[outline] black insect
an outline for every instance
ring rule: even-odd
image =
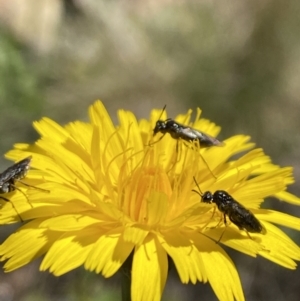
[[[30,185],[22,181],[22,180],[26,175],[30,167],[32,156],[30,156],[18,162],[11,166],[1,173],[0,174],[0,194],[5,194],[12,191],[17,190],[18,190],[28,199],[25,193],[16,186],[16,182],[19,182],[26,186],[41,190],[46,192],[50,192],[49,191],[32,185]],[[5,196],[0,196],[0,198],[8,202],[10,201],[10,200],[4,197]],[[16,209],[13,203],[11,201],[11,203],[18,214],[22,222],[22,219]]]
[[[16,163],[10,167],[0,174],[0,194],[3,194],[16,190],[15,182],[18,181],[22,180],[26,175],[30,167],[30,164],[32,157],[30,156]],[[0,197],[1,199],[7,200],[7,199],[1,196]]]
[[[224,143],[213,137],[207,134],[187,126],[181,124],[170,118],[169,118],[164,121],[160,120],[157,121],[153,131],[154,136],[159,132],[163,134],[163,135],[158,141],[162,139],[166,133],[170,133],[171,137],[177,140],[180,138],[184,140],[189,142],[194,141],[198,141],[201,147],[222,146],[224,145]],[[165,110],[165,106],[162,112]]]
[[[212,194],[210,191],[207,191],[202,194],[196,190],[192,190],[200,195],[203,202],[211,204],[211,203],[215,203],[218,207],[219,211],[223,213],[225,226],[227,223],[226,216],[228,216],[230,221],[234,224],[241,230],[246,231],[247,235],[251,238],[248,232],[253,233],[264,233],[265,229],[264,228],[259,221],[252,212],[247,209],[241,204],[232,198],[230,194],[223,190],[218,190]],[[222,234],[219,240],[220,241],[223,234]],[[200,189],[197,183],[196,183],[199,189]]]

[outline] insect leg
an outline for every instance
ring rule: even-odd
[[[201,158],[204,163],[209,171],[216,180],[217,178],[212,171],[207,162],[204,158],[202,154],[199,152]]]
[[[152,146],[162,140],[162,139],[165,135],[167,133],[164,133],[159,139],[151,143],[149,142],[150,143],[145,146]]]
[[[222,221],[222,217],[221,217],[217,225],[213,227],[210,228],[216,228],[220,225]],[[226,227],[227,225],[227,223],[226,218],[224,213],[224,221]],[[216,206],[214,209],[214,214],[216,210]]]
[[[213,218],[215,214],[216,210],[216,207],[214,206],[212,215],[209,219],[207,223],[203,226],[203,229],[205,229],[209,224]],[[214,228],[216,227],[220,224],[218,222],[218,225],[212,228]],[[211,226],[210,229],[212,229]],[[195,191],[194,189],[193,191]]]
[[[202,160],[205,165],[214,178],[217,179],[217,178],[212,171],[209,165],[202,154],[201,155],[200,149],[201,151],[201,145],[198,141],[194,141],[193,144],[192,144],[195,149],[197,149]]]
[[[168,173],[173,169],[176,164],[176,163],[180,162],[181,158],[182,150],[181,152],[181,148],[179,151],[179,140],[177,140],[176,143],[176,150],[174,155],[174,152],[171,159],[170,157],[170,164],[171,164],[169,168],[167,170]]]
[[[176,163],[180,162],[182,153],[182,143],[180,149],[179,148],[179,140],[177,140],[176,145],[176,155],[177,153]]]
[[[19,188],[16,186],[12,184],[10,185],[15,189],[13,190],[18,190],[19,191],[24,195],[27,200],[27,201],[32,208],[33,208],[33,207],[29,200],[27,195]],[[22,181],[21,183],[23,183]]]
[[[224,214],[223,217],[224,217],[224,221],[225,227],[219,239],[217,239],[219,240],[215,242],[218,244],[220,242],[226,230],[227,225],[226,214]],[[220,225],[220,222],[219,223]]]
[[[224,215],[224,222],[225,226],[227,226],[226,215],[225,213]]]
[[[249,238],[252,240],[254,239],[250,236],[249,232],[245,229],[244,230]]]
[[[223,236],[225,231],[226,231],[226,227],[225,227],[220,237],[216,243],[219,243],[221,240]],[[245,229],[243,229],[246,233],[248,237],[252,240],[254,239],[250,236],[250,235],[248,231]]]
[[[17,181],[24,185],[24,186],[31,187],[38,190],[48,193],[50,193],[50,191],[36,186],[28,184],[18,179],[15,180]],[[15,189],[18,189],[15,185],[11,184]]]
[[[218,244],[220,242],[226,230],[226,227],[225,227],[219,239],[217,239],[219,240],[215,242]]]
[[[19,218],[22,223],[24,221],[21,217],[21,216],[17,210],[13,202],[12,202],[8,199],[2,196],[0,196],[0,198],[7,202],[11,203],[12,205],[12,206],[19,217]]]

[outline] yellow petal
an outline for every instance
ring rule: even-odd
[[[12,271],[23,266],[44,254],[48,249],[51,244],[60,236],[55,233],[51,232],[44,229],[38,229],[39,221],[32,221],[22,227],[15,233],[10,236],[0,247],[0,251],[1,261],[7,260],[4,266],[6,272]]]
[[[293,229],[300,230],[300,218],[291,216],[291,215],[276,211],[272,210],[263,209],[259,209],[255,214],[258,218],[267,221],[285,226]]]
[[[101,128],[106,129],[102,132],[103,136],[103,140],[107,140],[115,131],[115,128],[109,115],[102,102],[100,101],[96,101],[93,105],[89,107],[89,114],[92,125],[95,125],[100,127]]]
[[[124,241],[128,242],[132,242],[135,246],[136,245],[140,246],[148,234],[149,232],[149,231],[140,227],[134,226],[129,226],[124,229],[123,236]]]
[[[160,243],[172,259],[175,265],[178,272],[180,278],[183,283],[187,283],[190,281],[195,284],[198,281],[196,280],[205,282],[207,281],[207,277],[201,255],[195,247],[191,241],[190,234],[188,233],[181,233],[166,233],[164,237],[158,237]],[[199,237],[200,239],[203,237]]]
[[[215,241],[230,247],[238,251],[253,257],[256,257],[258,253],[266,248],[266,247],[260,244],[262,234],[258,234],[252,233],[251,234],[252,239],[249,238],[245,231],[240,231],[235,225],[231,224],[228,226],[213,229],[209,229],[204,232],[204,234]]]
[[[98,217],[99,216],[94,216],[88,215],[82,216],[82,214],[73,214],[71,215],[61,215],[56,217],[50,218],[41,223],[40,226],[41,228],[45,228],[49,229],[53,231],[74,231],[83,229],[101,222]]]
[[[156,239],[151,235],[149,235],[141,246],[135,248],[133,259],[132,268],[132,274],[131,297],[132,301],[160,301],[165,285],[167,276],[168,268],[168,262],[166,253]]]
[[[261,235],[261,244],[265,246],[265,250],[259,252],[260,255],[278,264],[290,269],[295,269],[297,265],[294,260],[300,260],[300,248],[283,232],[278,228],[271,224],[264,222],[265,227],[267,230],[267,235]]]
[[[287,192],[288,191],[280,191],[282,192],[277,192],[275,195],[277,198],[286,202],[294,205],[298,205],[299,207],[300,203],[300,198],[292,194]]]
[[[123,241],[121,233],[122,228],[117,228],[108,232],[100,229],[99,230],[98,237],[101,237],[96,241],[95,241],[85,263],[85,268],[92,271],[95,270],[96,274],[101,272],[104,277],[109,277],[113,275],[122,265],[125,261],[131,252],[134,247],[132,243]]]
[[[51,246],[41,264],[40,269],[42,271],[49,269],[54,275],[59,276],[68,272],[82,265],[85,261],[89,252],[92,249],[94,241],[98,235],[99,231],[96,229],[91,228],[87,228],[84,230],[79,232],[73,233],[71,232],[63,235]]]
[[[244,298],[239,277],[236,268],[233,263],[223,249],[217,244],[213,241],[203,236],[200,241],[198,236],[202,234],[197,234],[194,241],[195,245],[201,253],[202,259],[204,264],[208,279],[215,293],[220,301],[243,301]]]
[[[69,133],[61,126],[52,120],[48,118],[44,117],[44,118],[37,122],[33,122],[33,125],[40,135],[48,138],[52,140],[54,138],[60,141],[60,142],[64,141],[69,137]]]

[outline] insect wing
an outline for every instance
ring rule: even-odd
[[[18,162],[14,165],[15,167],[15,173],[14,177],[15,179],[22,178],[26,173],[29,169],[30,168],[30,164],[32,157],[30,156]]]
[[[258,220],[253,214],[252,212],[248,210],[242,205],[234,200],[233,200],[230,212],[227,214],[229,218],[235,225],[239,227],[240,230],[246,230],[249,232],[256,233],[260,233],[264,230],[262,226]]]
[[[213,137],[207,134],[200,131],[194,129],[190,129],[196,137],[193,139],[198,139],[200,143],[200,146],[204,147],[217,146],[224,146],[224,143]]]
[[[15,165],[12,166],[8,168],[3,172],[0,175],[0,186],[2,186],[9,181],[15,177],[16,171]]]
[[[197,140],[200,142],[200,146],[204,147],[217,146],[222,146],[225,144],[224,143],[213,137],[207,134],[189,127],[181,126],[180,131],[180,137],[185,140],[187,141],[192,140]]]
[[[32,157],[30,156],[16,163],[10,167],[0,174],[0,187],[4,186],[3,185],[11,180],[17,179],[23,176],[29,168],[29,166]]]
[[[181,130],[181,135],[182,133],[181,138],[183,138],[185,140],[195,140],[199,139],[200,143],[201,143],[199,136],[197,133],[197,131],[189,127],[182,127]]]

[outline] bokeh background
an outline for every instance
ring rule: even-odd
[[[101,99],[116,122],[116,110],[120,108],[131,110],[140,118],[148,118],[151,108],[162,108],[166,103],[169,116],[174,116],[191,108],[202,107],[203,116],[222,126],[221,140],[236,134],[247,134],[272,157],[274,162],[283,166],[294,166],[296,183],[300,180],[299,150],[300,140],[300,1],[296,0],[198,0],[127,0],[0,0],[0,150],[2,155],[18,142],[33,142],[37,137],[31,122],[47,116],[63,124],[76,119],[87,120],[87,107],[97,99]],[[7,275],[0,271],[0,301],[35,301],[120,300],[120,275],[107,280],[101,276],[79,269],[61,277],[54,277],[47,272],[39,273],[38,261]],[[255,259],[227,250],[232,257],[240,274],[246,300],[298,301],[300,297],[300,269],[291,272],[261,258]],[[185,285],[180,283],[176,271],[172,268],[162,300],[217,300],[209,284]],[[300,209],[277,201],[272,201],[272,207],[300,217]],[[0,238],[2,242],[16,226],[1,228]],[[283,228],[299,245],[300,239],[298,232]],[[1,156],[0,165],[2,170],[11,164]],[[289,190],[300,196],[299,185],[295,184]]]

